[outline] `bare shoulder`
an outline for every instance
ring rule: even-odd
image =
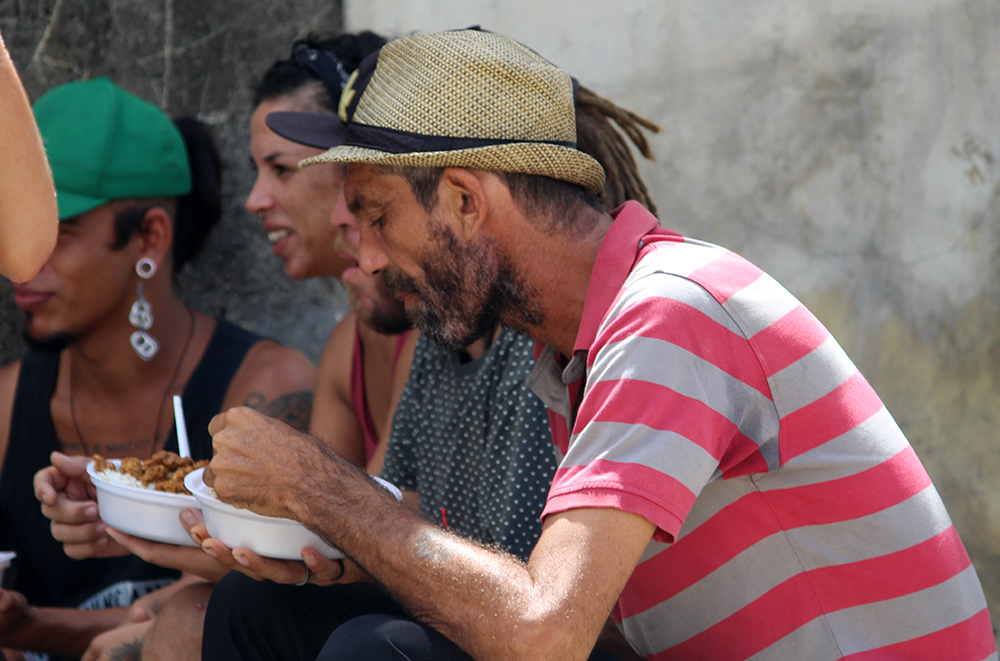
[[[0,466],[2,466],[8,442],[15,395],[20,371],[21,361],[0,367]]]
[[[260,340],[251,347],[231,383],[223,406],[223,410],[237,406],[248,406],[303,430],[307,429],[316,374],[315,368],[304,354],[269,340]]]

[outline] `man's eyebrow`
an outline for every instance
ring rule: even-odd
[[[357,215],[364,207],[373,205],[372,200],[364,195],[359,193],[354,196],[348,203],[348,210],[353,214]]]

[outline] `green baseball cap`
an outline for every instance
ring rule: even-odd
[[[177,127],[158,107],[128,93],[104,77],[91,80],[69,83],[50,90],[34,104],[33,110],[46,150],[55,182],[60,221],[74,217],[114,200],[134,198],[177,197],[191,192],[191,177],[185,144]]]

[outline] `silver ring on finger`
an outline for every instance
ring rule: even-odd
[[[302,586],[306,585],[309,581],[311,577],[311,571],[308,565],[303,564],[305,571],[305,575],[302,581],[296,584],[296,586]]]

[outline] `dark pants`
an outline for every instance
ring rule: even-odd
[[[473,661],[471,657],[434,629],[405,617],[385,615],[367,615],[353,619],[337,628],[327,641],[316,661]]]
[[[256,581],[237,572],[230,572],[214,588],[207,607],[201,657],[207,661],[314,661],[333,632],[342,624],[359,616],[374,614],[404,616],[403,610],[378,586],[368,583],[347,584],[322,587],[313,585],[299,586],[277,584],[269,581]]]
[[[380,587],[367,583],[329,586],[292,586],[253,580],[237,572],[230,572],[214,588],[207,607],[201,659],[208,661],[412,661],[471,661],[471,657],[434,629],[408,618],[400,606]],[[595,652],[590,661],[612,661],[617,657]]]

